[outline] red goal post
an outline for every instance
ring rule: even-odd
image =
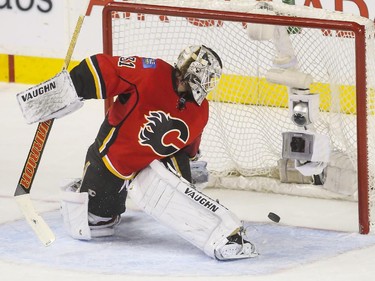
[[[206,0],[189,2],[171,1],[149,1],[149,3],[113,2],[106,5],[103,10],[103,53],[126,56],[137,55],[160,57],[173,64],[179,52],[186,45],[205,44],[217,51],[223,58],[225,76],[218,91],[209,95],[212,112],[202,145],[203,154],[207,150],[207,162],[214,165],[227,156],[228,161],[218,168],[214,167],[211,173],[214,180],[210,182],[214,186],[221,186],[234,181],[234,177],[241,178],[242,183],[233,187],[252,190],[252,180],[255,179],[256,190],[280,193],[290,193],[299,195],[300,190],[299,185],[280,183],[272,174],[277,168],[277,162],[281,155],[280,132],[293,130],[293,125],[288,116],[287,103],[288,89],[282,85],[273,85],[264,80],[266,70],[273,65],[267,61],[274,50],[270,42],[258,41],[254,42],[240,33],[251,24],[263,24],[299,28],[295,34],[290,34],[301,69],[306,72],[311,72],[317,81],[310,89],[321,95],[320,112],[324,120],[318,124],[318,129],[330,136],[332,148],[354,163],[352,170],[356,173],[357,191],[352,195],[350,200],[358,200],[359,233],[366,234],[373,230],[375,217],[373,213],[374,172],[373,165],[375,155],[372,134],[374,134],[374,92],[373,41],[373,25],[370,20],[359,17],[345,15],[341,13],[272,3],[273,14],[265,13],[245,1],[218,1],[210,6]],[[210,137],[210,130],[222,125],[215,124],[216,120],[233,118],[230,128],[238,126],[238,131],[214,132]],[[259,135],[271,137],[260,138],[259,146],[266,146],[264,155],[257,144],[246,146],[249,141],[256,139]],[[321,194],[312,190],[311,194],[300,194],[304,196],[314,196],[326,198],[326,191]],[[278,119],[269,125],[250,120],[259,118],[260,122],[265,122],[272,118]],[[313,52],[322,45],[327,44],[326,50],[329,54],[325,57],[324,50]],[[251,95],[256,92],[256,101],[243,96],[245,92]],[[324,70],[325,60],[333,62]],[[249,187],[242,187],[244,177],[248,183]],[[272,183],[263,183],[265,178],[272,178]],[[242,143],[232,143],[232,139],[241,139]],[[347,51],[349,55],[343,55],[338,48]],[[272,159],[262,162],[266,157],[269,153]],[[261,185],[266,185],[267,189],[256,189]],[[113,102],[106,101],[106,109]],[[211,151],[217,145],[219,152]],[[280,192],[279,186],[288,186]],[[199,37],[194,37],[192,33],[199,33]],[[253,154],[262,160],[251,158]],[[347,199],[345,194],[338,199]],[[325,189],[315,186],[311,189]],[[218,135],[227,139],[219,140]],[[228,168],[229,164],[233,164],[233,168]],[[283,101],[277,101],[281,96]],[[235,26],[232,31],[229,27]],[[226,177],[230,180],[221,180]],[[348,57],[348,62],[344,61]]]

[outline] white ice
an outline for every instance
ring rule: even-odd
[[[175,237],[167,231],[145,216],[129,201],[129,215],[124,217],[116,239],[85,243],[69,240],[62,231],[58,214],[59,204],[59,181],[68,178],[80,177],[87,147],[91,144],[102,121],[104,112],[102,101],[87,101],[81,110],[69,116],[55,121],[31,192],[33,202],[39,213],[45,217],[57,234],[57,240],[49,248],[42,248],[27,225],[14,201],[13,194],[24,164],[36,129],[36,125],[27,125],[24,120],[17,104],[15,94],[25,89],[28,85],[0,83],[0,148],[0,213],[0,278],[5,281],[36,280],[72,281],[133,280],[268,280],[276,281],[283,280],[293,281],[298,280],[330,280],[351,281],[356,279],[365,280],[375,280],[375,237],[358,235],[357,206],[354,202],[312,199],[241,191],[208,189],[204,192],[218,199],[242,219],[250,223],[249,237],[258,241],[258,247],[264,251],[260,259],[248,260],[249,268],[247,273],[243,261],[223,264],[216,264],[185,243],[173,238],[174,245],[182,251],[177,254],[172,252],[167,248],[159,253],[161,247],[168,246],[163,241],[153,246],[152,237]],[[270,210],[280,215],[282,224],[278,225],[270,223],[266,216]],[[91,266],[80,266],[81,256],[94,256]],[[138,271],[121,269],[121,265],[128,266],[133,256],[133,269],[138,267],[145,270]],[[134,239],[138,236],[145,239],[131,245],[126,243],[127,239]],[[168,271],[168,264],[177,266],[176,275]],[[216,268],[221,270],[225,266],[225,271],[212,272]],[[144,259],[135,254],[144,252]],[[101,247],[100,253],[96,252],[94,247]],[[315,260],[311,250],[317,251]],[[153,266],[154,275],[148,274]],[[66,261],[76,261],[73,266]],[[228,271],[234,270],[229,276]],[[196,275],[200,272],[209,273]],[[29,254],[29,260],[24,259]],[[325,229],[321,233],[318,229]],[[325,230],[343,231],[335,232]],[[157,231],[151,236],[152,231]]]

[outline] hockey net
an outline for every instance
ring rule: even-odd
[[[210,106],[210,118],[202,139],[202,159],[208,162],[210,173],[209,186],[297,195],[358,201],[359,209],[359,231],[364,234],[373,231],[375,222],[374,197],[375,152],[374,89],[374,23],[365,18],[325,10],[267,2],[268,7],[257,1],[166,1],[130,1],[109,3],[103,10],[103,32],[104,52],[115,55],[128,56],[135,55],[161,58],[174,64],[180,51],[187,46],[202,44],[214,49],[223,60],[223,76],[217,89],[209,94]],[[312,75],[313,79],[308,91],[319,95],[319,117],[314,123],[315,132],[329,136],[331,156],[326,173],[326,184],[316,185],[304,178],[305,183],[282,180],[280,164],[283,142],[282,133],[298,130],[296,125],[291,121],[289,107],[290,88],[282,84],[269,83],[265,78],[268,71],[275,67],[274,61],[277,51],[273,40],[254,40],[248,36],[248,27],[255,24],[282,26],[287,29],[298,63],[299,71]]]

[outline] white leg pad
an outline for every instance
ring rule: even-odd
[[[88,223],[88,193],[86,192],[80,193],[69,190],[62,192],[61,207],[61,211],[63,218],[64,226],[66,230],[70,236],[76,239],[85,240],[91,240],[91,232]]]
[[[208,256],[215,257],[214,251],[227,243],[227,237],[237,232],[242,225],[239,219],[225,207],[198,191],[188,182],[174,174],[158,161],[153,161],[150,165],[139,173],[128,188],[128,193],[133,202],[158,221],[174,230],[182,237],[206,253]]]

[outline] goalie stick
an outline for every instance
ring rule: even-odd
[[[51,229],[41,216],[37,213],[32,203],[30,196],[31,187],[37,171],[48,137],[53,125],[54,119],[53,119],[38,123],[37,129],[19,180],[14,195],[16,201],[26,220],[44,246],[48,246],[55,241],[55,236]],[[67,69],[69,65],[84,19],[85,15],[84,14],[79,16],[74,32],[72,36],[64,62],[63,69]]]

